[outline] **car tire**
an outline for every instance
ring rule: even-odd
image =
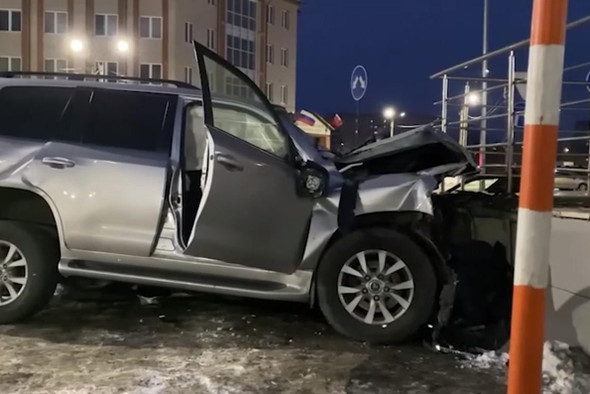
[[[32,316],[48,304],[55,291],[59,277],[57,267],[59,259],[59,247],[55,238],[42,228],[32,225],[9,221],[0,221],[0,324],[8,324],[17,322]],[[7,286],[11,285],[11,292]]]
[[[381,344],[402,342],[417,334],[433,314],[437,291],[437,281],[433,265],[422,249],[407,236],[396,231],[383,228],[358,230],[345,236],[330,247],[323,258],[318,269],[316,279],[318,302],[321,310],[328,321],[338,332],[353,339]],[[385,284],[382,290],[388,290],[388,293],[373,293],[373,287],[376,282],[366,282],[367,277],[376,275],[379,270],[382,253],[386,262],[382,274],[399,267],[388,275],[380,275]],[[355,287],[367,293],[340,294],[340,291],[347,290],[345,280],[366,281]],[[361,279],[349,273],[362,271],[358,254],[364,254],[367,268],[370,274]],[[373,320],[371,324],[366,323],[375,296],[379,298],[373,311]],[[409,282],[408,278],[413,282],[413,289],[393,290],[393,287],[401,287]],[[360,294],[361,299],[352,313],[346,310],[345,303],[349,309]],[[359,269],[352,268],[351,263],[359,259]],[[383,309],[388,309],[389,316],[384,315]],[[394,276],[397,277],[399,285],[394,284]],[[401,265],[396,259],[402,262],[404,267],[400,269]],[[403,303],[396,300],[403,298]],[[363,320],[362,314],[366,312]],[[387,283],[391,288],[386,288]]]
[[[577,189],[578,191],[582,191],[584,192],[588,190],[588,187],[586,183],[580,183],[582,184],[578,185]]]

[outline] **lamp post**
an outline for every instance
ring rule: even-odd
[[[383,117],[388,120],[390,121],[390,137],[393,137],[395,132],[395,122],[396,118],[398,115],[393,107],[388,107],[383,110]],[[399,115],[400,119],[401,118],[405,117],[406,113],[402,111]]]
[[[390,121],[390,136],[391,138],[394,134],[395,111],[396,110],[392,107],[388,107],[383,110],[383,117],[388,120]]]

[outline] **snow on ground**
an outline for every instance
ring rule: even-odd
[[[586,394],[590,393],[590,359],[578,349],[571,349],[569,345],[565,343],[557,341],[546,341],[544,345],[543,368],[543,394]],[[509,354],[491,351],[477,356],[468,357],[464,363],[467,367],[478,369],[489,369],[496,370],[500,373],[506,373],[509,360]]]
[[[28,322],[12,326],[0,326],[0,393],[52,394],[117,393],[146,394],[174,393],[219,394],[253,393],[258,394],[284,393],[417,394],[433,392],[444,394],[500,393],[505,390],[503,377],[496,370],[464,368],[454,356],[431,352],[418,343],[390,347],[376,346],[351,341],[333,332],[319,313],[310,310],[306,305],[200,295],[192,297],[159,299],[157,303],[144,302],[136,297],[124,302],[72,302],[57,296],[50,308]]]

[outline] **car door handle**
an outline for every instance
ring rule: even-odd
[[[216,153],[216,161],[221,164],[229,170],[232,171],[243,171],[244,168],[243,165],[233,158],[232,156],[220,153]]]
[[[46,165],[52,168],[59,169],[71,168],[75,166],[76,164],[75,162],[69,159],[64,158],[60,157],[44,157],[42,160],[42,164]]]

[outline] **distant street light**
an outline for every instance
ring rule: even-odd
[[[74,53],[79,53],[84,49],[84,45],[82,41],[78,39],[72,39],[70,43],[70,47]]]
[[[395,120],[398,115],[396,112],[395,108],[391,107],[386,107],[383,111],[383,117],[386,119],[390,121],[390,136],[391,138],[394,134],[395,126]],[[401,112],[398,116],[402,118],[406,116],[405,112]]]
[[[569,153],[570,151],[571,150],[567,147],[566,147],[562,150],[566,153]]]
[[[129,42],[125,40],[119,40],[117,44],[117,50],[122,53],[124,53],[128,52],[129,48]]]
[[[467,97],[467,104],[470,106],[476,106],[480,105],[481,101],[481,99],[480,94],[476,92],[471,92]]]
[[[392,107],[388,107],[383,110],[383,114],[384,118],[390,120],[394,118],[395,116],[395,109]]]

